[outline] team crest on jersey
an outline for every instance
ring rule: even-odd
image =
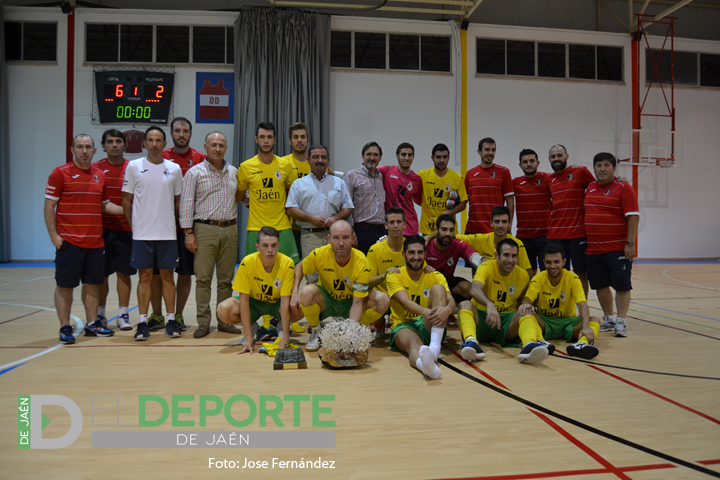
[[[510,285],[508,292],[510,295],[514,295],[515,291],[515,287],[514,285]]]
[[[188,166],[192,166],[193,164],[193,159],[191,158],[187,160],[187,164]]]
[[[96,173],[95,175],[94,173],[93,177],[95,182],[98,183],[99,183],[99,178]]]
[[[276,289],[280,289],[282,285],[282,281],[281,283],[280,279],[276,278],[273,285]]]
[[[164,173],[165,176],[168,176],[169,174],[169,172],[166,168],[163,173]]]
[[[449,259],[448,257],[447,264],[449,266],[453,266],[454,262],[454,260],[451,256]]]
[[[495,178],[496,176],[496,172],[492,171],[494,172],[491,172],[491,178]]]
[[[566,294],[565,291],[562,291],[560,296],[560,300],[564,302],[566,298]]]
[[[407,186],[407,190],[410,191],[412,191],[413,187],[412,183],[409,183]]]
[[[347,276],[345,276],[343,280],[346,285],[350,286],[351,282],[350,278]]]
[[[537,179],[536,181],[536,185],[540,185],[542,181],[541,179]]]
[[[429,298],[430,290],[428,287],[425,287],[423,291],[423,295],[425,298]]]
[[[278,170],[276,170],[275,175],[276,178],[280,180],[282,177],[281,172]]]
[[[611,191],[609,187],[605,192],[604,194],[605,196],[609,195],[610,191]]]
[[[450,192],[451,190],[451,186],[448,184],[446,184],[445,189],[444,187],[445,192]]]
[[[573,175],[574,174],[570,173],[567,178],[568,180],[572,180],[573,179]]]

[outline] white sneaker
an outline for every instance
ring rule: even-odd
[[[626,326],[624,321],[617,321],[614,327],[614,336],[617,337],[627,337],[627,335]]]
[[[306,345],[306,351],[313,352],[319,350],[321,341],[320,342],[319,329],[313,329],[309,340]]]
[[[129,321],[129,314],[123,314],[117,318],[117,325],[119,329],[125,331],[134,329],[132,325]]]
[[[615,327],[616,323],[616,321],[612,319],[609,319],[608,316],[604,315],[599,329],[600,332],[612,331]]]

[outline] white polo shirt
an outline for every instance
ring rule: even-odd
[[[183,178],[180,166],[165,158],[161,164],[154,164],[143,157],[129,162],[125,172],[122,191],[133,194],[132,219],[132,231],[134,240],[154,241],[163,240],[176,240],[177,234],[175,212],[175,197],[181,195]]]

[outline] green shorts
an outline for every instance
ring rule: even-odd
[[[292,229],[288,229],[279,231],[280,235],[279,244],[280,242],[279,252],[284,254],[292,259],[295,264],[296,264],[300,261],[294,235]],[[245,256],[249,255],[256,252],[255,244],[257,243],[257,237],[258,231],[247,231]]]
[[[499,313],[501,321],[501,329],[494,329],[489,327],[485,321],[487,316],[487,312],[476,308],[479,320],[477,330],[477,340],[481,343],[488,343],[493,342],[499,344],[504,347],[514,347],[520,344],[516,341],[506,341],[506,334],[515,312],[509,312]]]
[[[280,321],[280,307],[281,303],[280,301],[273,303],[260,301],[250,297],[249,301],[251,324],[257,321],[262,316],[269,315]],[[239,296],[234,296],[235,299],[239,301]]]
[[[301,231],[298,227],[298,229],[292,229],[293,237],[296,244],[296,248],[299,254],[300,257],[302,253],[301,244]]]
[[[559,318],[543,316],[538,314],[545,324],[544,338],[547,340],[563,339],[567,342],[571,342],[573,338],[573,331],[576,325],[582,321],[581,317],[567,317]]]
[[[325,303],[325,308],[320,316],[321,320],[326,318],[333,317],[349,318],[350,311],[352,307],[354,297],[342,300],[337,300],[330,296],[330,295],[321,285],[317,285],[321,292]]]
[[[406,321],[399,324],[394,327],[389,337],[389,344],[392,350],[398,352],[402,351],[395,346],[395,338],[398,332],[402,329],[410,329],[419,335],[424,345],[430,345],[431,334],[424,325],[424,316],[420,316],[415,319]],[[447,329],[444,329],[442,341],[444,341],[447,333]]]

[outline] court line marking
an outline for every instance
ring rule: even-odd
[[[31,360],[56,350],[65,344],[59,343],[58,344],[34,355],[3,365],[0,365],[0,370],[23,363],[25,363]],[[70,314],[70,318],[76,322],[77,326],[75,332],[72,334],[76,337],[80,335],[84,328],[84,323],[77,316]],[[55,309],[33,305],[15,304],[0,302],[0,305],[34,308],[56,312]]]
[[[19,367],[25,364],[20,364],[11,367],[0,370],[0,375],[2,375]]]
[[[23,318],[24,318],[40,312],[44,310],[37,310],[37,311],[24,315],[8,320],[1,322],[0,321],[0,325],[7,323]]]
[[[681,283],[695,287],[713,291],[720,292],[720,290],[716,289],[717,288],[703,286],[688,282],[683,281],[672,277],[667,274],[667,272],[676,268],[678,268],[678,266],[674,267],[672,267],[664,270],[663,272],[663,276],[673,281]]]
[[[559,350],[555,350],[559,355],[552,355],[552,357],[573,361],[592,366],[611,368],[650,374],[670,376],[685,378],[720,381],[720,377],[712,377],[688,375],[684,374],[679,374],[646,370],[607,364],[592,362],[576,357],[570,357],[565,353]]]
[[[49,275],[51,276],[45,276],[32,279],[23,281],[13,282],[2,284],[0,284],[0,287],[2,287],[17,284],[30,282],[41,279],[52,278],[55,276],[53,275]]]
[[[628,315],[627,317],[631,319],[640,321],[660,326],[671,329],[673,329],[687,333],[712,339],[715,340],[720,340],[720,338],[714,337],[710,335],[700,333],[660,323]],[[720,330],[714,327],[700,324],[696,324],[692,322],[688,322],[670,317],[663,316],[635,310],[631,309],[631,311],[637,312],[643,314],[652,315],[658,317],[665,318],[678,321],[682,323],[686,323],[698,326],[715,330]],[[593,305],[589,305],[589,308],[602,311],[602,309]]]
[[[438,362],[456,373],[498,393],[518,402],[528,407],[571,424],[572,425],[605,438],[648,454],[685,467],[712,476],[716,478],[720,478],[720,473],[698,465],[680,458],[672,456],[603,431],[591,426],[566,416],[555,412],[547,408],[516,395],[509,391],[488,382],[461,370],[440,358]]]
[[[633,304],[645,307],[669,312],[688,316],[705,319],[712,320],[720,323],[720,319],[709,317],[702,316],[689,313],[672,310],[659,307],[655,307],[650,305],[642,304],[635,302],[631,301],[631,304]],[[711,328],[713,327],[708,327]]]
[[[576,438],[551,419],[545,416],[540,413],[528,408],[529,411],[539,417],[569,441],[584,452],[598,463],[602,465],[607,473],[612,473],[624,480],[632,480],[618,470],[614,465]],[[504,386],[490,375],[484,372],[473,363],[465,360],[459,355],[457,351],[451,351],[455,356],[475,370],[481,373],[487,378],[495,383],[500,387],[505,389],[509,392],[509,388]]]

